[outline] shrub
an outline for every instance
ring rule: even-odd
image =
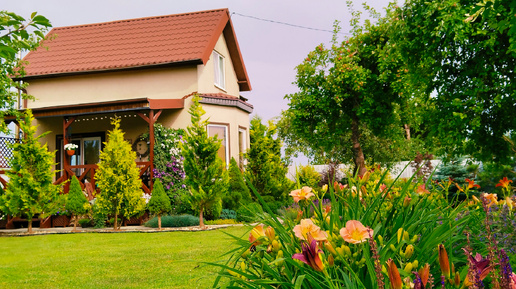
[[[258,218],[257,214],[262,214],[263,212],[262,206],[259,203],[255,202],[251,202],[251,203],[244,205],[241,206],[237,211],[237,221],[242,222],[252,222],[257,221],[259,217]]]
[[[212,203],[210,207],[206,209],[204,216],[204,219],[209,220],[215,220],[219,218],[222,211],[222,201],[223,200],[219,199]]]
[[[69,193],[68,193],[65,207],[67,211],[71,212],[72,215],[75,216],[74,227],[75,231],[77,226],[78,217],[85,214],[89,211],[89,204],[85,196],[82,191],[80,184],[76,176],[74,175],[71,180]]]
[[[199,218],[191,215],[178,215],[176,216],[162,216],[162,227],[180,227],[199,226]],[[157,217],[155,217],[145,223],[146,228],[147,227],[158,228],[158,221]]]
[[[79,225],[83,228],[85,228],[92,227],[93,225],[92,220],[91,220],[87,218],[83,219],[78,220]]]
[[[241,203],[247,203],[251,201],[250,193],[248,188],[244,181],[243,176],[237,163],[233,157],[230,162],[229,171],[229,185],[228,192],[224,195],[222,199],[223,203],[223,209],[229,209],[234,210],[238,208]]]
[[[151,197],[147,206],[150,213],[158,216],[158,228],[161,229],[161,216],[171,210],[171,205],[170,200],[163,188],[161,181],[158,178],[155,183],[153,188]]]
[[[300,187],[307,186],[313,188],[314,188],[318,187],[320,182],[322,181],[320,173],[316,171],[314,167],[310,165],[306,165],[308,166],[301,166],[297,169],[297,173],[296,177],[299,182]]]
[[[222,211],[220,215],[220,219],[236,219],[237,216],[236,211],[228,209],[222,209]]]

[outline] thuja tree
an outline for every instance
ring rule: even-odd
[[[243,175],[235,159],[233,157],[230,162],[229,171],[229,186],[227,194],[224,195],[222,200],[223,202],[223,208],[227,209],[236,210],[243,204],[251,202],[250,192],[244,180]]]
[[[201,121],[201,119],[205,112],[199,102],[199,96],[195,95],[192,100],[192,104],[189,110],[191,117],[191,124],[187,129],[182,147],[184,159],[184,166],[186,174],[186,183],[190,191],[189,200],[193,209],[199,212],[200,227],[205,228],[203,220],[203,213],[208,209],[221,202],[221,196],[226,193],[228,186],[228,177],[223,164],[217,153],[222,142],[216,136],[212,137],[208,136],[206,128],[208,124],[208,120]]]
[[[53,179],[54,153],[49,152],[46,144],[42,145],[38,140],[47,134],[36,136],[36,126],[30,125],[34,119],[31,111],[27,109],[24,119],[19,121],[20,127],[24,134],[21,143],[17,143],[12,146],[13,154],[10,164],[11,169],[6,173],[10,180],[9,180],[0,204],[7,213],[14,216],[25,216],[28,220],[28,232],[32,233],[32,219],[37,213],[41,217],[46,217],[56,212],[61,187],[53,184]]]
[[[180,144],[183,140],[183,136],[186,132],[182,129],[176,129],[164,127],[162,124],[157,123],[154,127],[155,144],[154,147],[154,178],[160,180],[166,193],[171,201],[173,213],[181,213],[188,210],[185,205],[185,197],[187,193],[185,182],[185,174],[183,166],[183,162],[184,158],[181,152]]]
[[[248,161],[246,168],[245,175],[252,185],[263,198],[268,202],[278,201],[281,202],[285,201],[289,191],[292,187],[292,183],[286,176],[288,168],[284,160],[281,159],[281,142],[278,138],[274,138],[276,131],[276,127],[271,121],[268,126],[262,124],[260,117],[256,116],[251,120],[250,133],[250,148],[246,154]]]
[[[151,214],[157,215],[158,219],[158,227],[161,231],[161,215],[168,213],[171,209],[171,205],[170,200],[165,192],[162,184],[159,179],[155,181],[151,197],[148,204],[148,209]]]
[[[98,169],[95,175],[96,183],[100,190],[95,204],[100,211],[114,217],[114,229],[117,230],[118,226],[118,217],[121,216],[127,218],[138,215],[144,212],[146,206],[145,201],[142,197],[141,182],[139,175],[139,170],[135,164],[136,154],[129,143],[124,140],[124,134],[120,127],[120,119],[115,117],[112,121],[114,129],[109,131],[108,138],[104,148],[100,154],[100,161],[98,165]]]
[[[89,211],[89,203],[82,191],[80,184],[75,174],[72,178],[70,185],[69,193],[68,193],[65,207],[67,211],[71,212],[75,218],[74,223],[74,231],[76,231],[78,221],[78,217],[85,214]]]

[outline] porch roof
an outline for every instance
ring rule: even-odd
[[[88,103],[69,105],[56,106],[40,108],[33,108],[32,111],[35,118],[66,116],[88,115],[102,113],[112,113],[116,112],[129,111],[159,109],[180,109],[184,108],[184,99],[160,99],[139,98],[135,99],[121,100],[116,101],[102,102]]]

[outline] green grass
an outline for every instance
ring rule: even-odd
[[[216,276],[217,268],[204,265],[200,262],[217,262],[221,260],[227,260],[228,256],[222,256],[234,243],[224,232],[239,236],[243,235],[248,229],[244,227],[231,227],[226,229],[212,231],[196,232],[127,233],[98,233],[51,235],[20,237],[0,237],[0,288],[210,288]]]

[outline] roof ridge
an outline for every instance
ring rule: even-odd
[[[229,8],[218,8],[220,9],[204,10],[202,11],[188,12],[177,14],[159,15],[153,16],[143,17],[128,19],[122,19],[110,21],[94,23],[74,25],[68,26],[54,27],[51,32],[57,30],[61,30],[79,28],[85,27],[100,26],[112,24],[125,23],[130,22],[143,21],[153,19],[159,19],[184,16],[198,14],[203,14],[217,12],[221,12],[225,11],[229,14]]]

